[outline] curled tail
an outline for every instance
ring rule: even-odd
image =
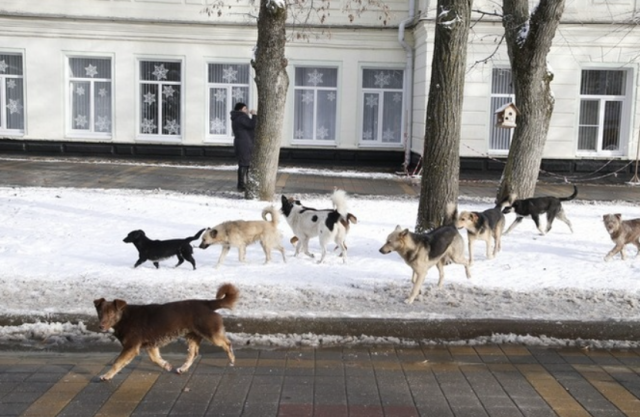
[[[271,214],[271,223],[275,226],[277,226],[279,221],[279,211],[272,205],[263,209],[262,213],[262,217],[265,221],[269,221],[267,214]]]
[[[204,228],[199,231],[193,236],[189,238],[185,239],[189,242],[193,241],[198,239],[206,229]]]
[[[346,191],[338,189],[336,189],[333,193],[331,197],[335,210],[340,214],[343,219],[348,219],[348,209],[346,195]]]
[[[516,194],[512,194],[505,196],[499,203],[496,199],[496,201],[495,207],[500,209],[501,210],[505,208],[505,207],[512,206],[512,205],[516,198]]]
[[[232,309],[237,301],[239,297],[239,290],[233,285],[229,283],[225,283],[220,286],[217,292],[216,296],[216,300],[211,301],[212,306],[211,307],[214,311],[221,308]]]
[[[577,196],[578,192],[577,186],[573,184],[574,190],[573,194],[567,197],[562,197],[558,199],[561,201],[568,201],[572,200]]]

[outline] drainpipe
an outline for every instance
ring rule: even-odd
[[[406,128],[404,134],[406,139],[404,144],[405,148],[405,154],[403,166],[406,172],[410,163],[412,139],[412,127],[413,119],[412,115],[413,91],[414,52],[413,47],[405,42],[405,29],[406,25],[414,20],[415,10],[415,0],[409,0],[409,12],[408,17],[400,22],[398,32],[398,40],[406,53],[406,69],[404,75],[403,98],[404,96],[403,110]]]

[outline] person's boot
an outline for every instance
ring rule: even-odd
[[[245,191],[245,186],[246,172],[247,168],[242,166],[239,166],[237,174],[237,190],[240,191]]]

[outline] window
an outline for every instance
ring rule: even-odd
[[[396,145],[401,144],[402,139],[403,87],[403,80],[404,72],[400,70],[384,70],[364,69],[362,83],[363,115],[361,140],[362,144],[387,144]]]
[[[69,57],[68,62],[70,119],[69,124],[72,133],[87,133],[99,136],[110,136],[112,129],[112,73],[111,58]]]
[[[140,106],[139,133],[144,138],[152,138],[173,140],[181,138],[181,62],[155,61],[140,61],[140,90],[139,94]]]
[[[623,111],[625,107],[628,72],[623,70],[583,70],[581,75],[578,151],[584,153],[621,154],[623,146],[621,142],[623,125]]]
[[[512,77],[512,73],[510,69],[500,68],[494,68],[492,72],[491,97],[490,130],[489,151],[505,152],[509,150],[513,129],[508,129],[495,126],[495,122],[496,116],[495,112],[506,104],[515,101],[515,96],[513,90]]]
[[[24,93],[23,70],[23,58],[21,54],[0,53],[0,103],[2,111],[0,113],[0,132],[7,134],[23,134],[25,122],[24,115]]]
[[[248,64],[239,65],[237,64],[208,64],[208,120],[209,124],[208,131],[209,135],[217,139],[226,139],[230,140],[232,136],[230,113],[236,103],[241,102],[249,105],[249,96],[250,68]]]
[[[295,72],[294,103],[294,140],[299,141],[313,141],[313,143],[331,143],[335,141],[336,135],[337,89],[338,68],[306,67],[296,67]]]

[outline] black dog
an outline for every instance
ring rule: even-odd
[[[196,266],[195,260],[192,255],[193,253],[193,248],[190,244],[190,242],[198,239],[205,229],[201,229],[195,236],[182,239],[162,240],[152,240],[148,238],[142,230],[136,230],[129,233],[123,240],[126,243],[133,243],[139,252],[139,258],[134,265],[134,268],[148,260],[152,261],[155,267],[159,268],[159,261],[174,256],[178,256],[178,262],[176,267],[182,264],[185,259],[190,262],[195,270]]]
[[[574,190],[573,194],[567,197],[563,197],[559,198],[551,196],[529,198],[527,199],[515,200],[511,205],[504,208],[503,213],[507,214],[514,210],[517,217],[504,234],[509,232],[527,216],[531,217],[539,231],[543,235],[551,230],[552,224],[556,217],[568,225],[573,234],[571,223],[565,215],[561,202],[573,200],[577,196],[578,192],[577,188],[574,184]],[[547,219],[546,232],[542,230],[539,220],[542,213],[546,213]]]

